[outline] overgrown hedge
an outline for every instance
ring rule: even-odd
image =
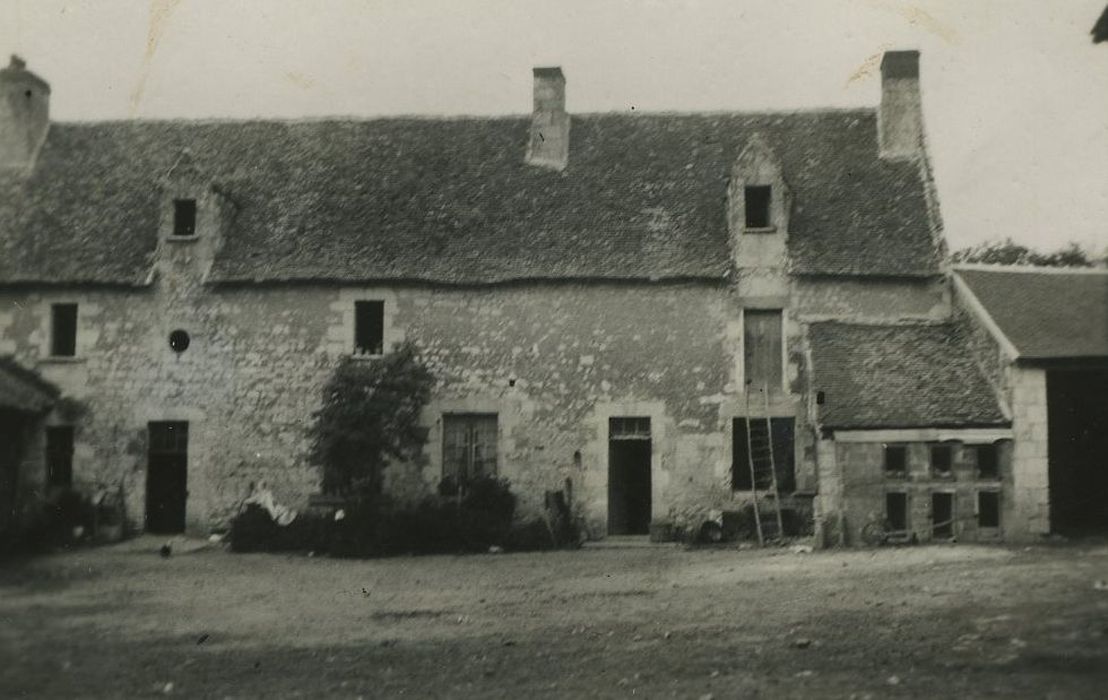
[[[264,510],[256,506],[249,507],[232,522],[230,542],[233,551],[314,551],[338,557],[373,557],[409,554],[434,554],[487,552],[493,546],[510,551],[532,551],[576,545],[576,532],[569,533],[565,527],[551,528],[543,518],[513,524],[517,500],[505,479],[485,478],[469,482],[461,495],[431,497],[414,506],[397,505],[382,497],[345,507],[342,519],[310,513],[301,514],[289,526],[277,526]]]

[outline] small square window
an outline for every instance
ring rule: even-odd
[[[745,212],[745,228],[750,229],[765,229],[771,226],[770,208],[772,187],[768,185],[760,185],[758,186],[746,186],[744,190]]]
[[[72,357],[76,355],[77,317],[78,304],[54,304],[51,308],[51,355],[55,357]]]
[[[1000,524],[1000,496],[999,492],[993,491],[980,491],[977,495],[977,512],[978,526],[981,528],[998,528]]]
[[[904,445],[894,445],[888,444],[884,446],[884,472],[888,474],[903,475],[907,470],[907,447]]]
[[[355,343],[354,354],[359,355],[377,356],[383,354],[384,318],[384,301],[355,301]]]
[[[197,207],[195,199],[179,199],[174,201],[174,224],[173,235],[176,237],[188,237],[196,235],[196,223]]]
[[[51,487],[69,488],[72,484],[72,476],[74,437],[74,428],[70,426],[48,426],[46,430],[46,448],[47,484]]]
[[[995,479],[999,478],[999,466],[997,444],[992,444],[976,445],[974,448],[976,456],[977,470],[978,477],[984,479]]]
[[[930,465],[933,474],[937,476],[950,476],[952,473],[953,459],[953,446],[946,444],[935,444],[930,446]]]

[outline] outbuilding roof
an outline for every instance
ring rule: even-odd
[[[851,429],[957,427],[963,428],[1008,425],[994,392],[975,362],[966,343],[966,330],[958,324],[873,325],[825,322],[811,324],[809,331],[815,390],[823,393],[823,404],[818,406],[820,427],[828,429]]]
[[[0,357],[0,409],[11,410],[27,413],[40,413],[50,408],[55,402],[59,393],[55,387],[31,371],[24,368],[9,357]]]
[[[1015,350],[1017,359],[1028,362],[1070,359],[1108,359],[1108,271],[1023,267],[982,267],[956,268],[956,274],[965,284],[999,332]]]
[[[732,269],[726,212],[728,178],[735,159],[754,133],[762,133],[777,155],[794,198],[788,246],[794,273],[821,275],[928,276],[938,274],[939,254],[918,164],[879,159],[874,109],[771,114],[573,115],[568,167],[561,172],[524,164],[530,117],[227,122],[145,121],[52,124],[33,173],[25,179],[0,175],[0,283],[85,283],[141,285],[151,278],[168,175],[182,158],[234,207],[210,275],[215,282],[333,281],[420,281],[449,284],[482,284],[531,279],[722,279]]]

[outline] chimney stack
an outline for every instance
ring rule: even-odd
[[[560,171],[566,167],[568,160],[570,119],[565,109],[565,79],[560,67],[536,67],[533,71],[533,111],[529,142],[525,159],[528,164],[552,168]]]
[[[26,69],[26,62],[12,54],[9,66],[0,70],[0,169],[30,169],[45,138],[49,122],[49,107],[50,87],[46,82]]]
[[[881,64],[882,93],[878,116],[879,153],[881,157],[892,159],[912,159],[922,155],[923,141],[922,109],[919,82],[919,52],[914,50],[904,51],[886,51]]]

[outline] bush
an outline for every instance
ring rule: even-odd
[[[275,523],[266,510],[257,504],[250,504],[231,521],[230,536],[231,551],[240,552],[316,551],[326,551],[330,545],[332,526],[330,518],[300,513],[288,526],[281,526]]]

